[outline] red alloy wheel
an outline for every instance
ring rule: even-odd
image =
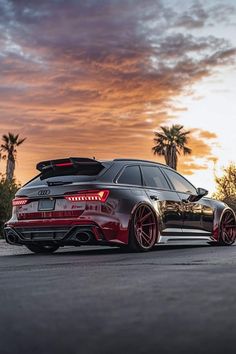
[[[231,210],[227,210],[224,214],[221,221],[221,226],[220,230],[221,234],[220,239],[220,243],[226,245],[231,245],[235,242],[236,236],[236,232],[235,217],[232,211]]]
[[[134,220],[134,234],[139,247],[142,250],[148,250],[152,248],[156,241],[157,236],[157,232],[156,221],[154,213],[150,207],[146,205],[143,205],[139,206],[135,213]]]

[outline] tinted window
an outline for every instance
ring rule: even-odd
[[[81,164],[81,165],[69,167],[51,168],[41,173],[40,177],[42,180],[48,178],[62,176],[96,176],[105,168],[104,165],[98,164],[89,164],[89,163],[85,165],[85,166]]]
[[[190,182],[189,182],[183,177],[177,173],[173,171],[168,169],[164,169],[165,172],[171,181],[176,191],[181,192],[187,193],[191,193],[195,194],[196,193],[196,189],[194,188]]]
[[[60,175],[55,177],[45,178],[37,177],[30,181],[25,184],[24,186],[30,187],[39,186],[48,186],[49,183],[54,183],[59,182],[68,183],[93,181],[95,180],[97,176],[87,176],[69,175]]]
[[[142,184],[140,170],[138,166],[129,166],[125,168],[118,180],[118,183],[127,184],[137,185],[141,185]]]
[[[154,166],[142,166],[142,170],[144,179],[145,185],[161,189],[170,189],[166,180],[159,168]]]

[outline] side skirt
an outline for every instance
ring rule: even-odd
[[[209,242],[216,241],[210,236],[173,236],[165,236],[161,235],[159,238],[158,244],[162,243],[163,244],[169,243],[180,242],[185,243],[183,242],[200,241],[204,241]]]

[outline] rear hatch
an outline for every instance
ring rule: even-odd
[[[37,168],[40,172],[40,174],[20,189],[13,201],[14,211],[18,220],[25,220],[59,218],[70,218],[79,217],[86,209],[88,202],[99,203],[106,201],[109,193],[106,189],[102,188],[98,180],[106,171],[110,166],[112,162],[101,162],[96,160],[85,158],[67,158],[65,159],[44,161],[37,164]]]

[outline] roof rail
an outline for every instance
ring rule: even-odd
[[[149,160],[140,159],[128,158],[117,158],[112,161],[125,161],[144,162],[155,164],[160,165],[167,167],[170,167],[167,165],[162,163]]]

